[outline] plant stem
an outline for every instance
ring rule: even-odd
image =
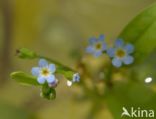
[[[114,87],[113,86],[112,79],[111,75],[112,77],[112,71],[113,67],[111,66],[110,66],[107,73],[106,78],[106,85],[110,88]]]
[[[47,57],[42,56],[38,55],[37,58],[40,59],[42,58],[48,60],[48,61],[53,63],[57,65],[58,66],[62,67],[64,70],[69,70],[70,71],[77,72],[75,70],[69,67],[62,64],[61,63]]]

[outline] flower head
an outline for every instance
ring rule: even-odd
[[[75,73],[74,75],[73,73],[73,80],[71,81],[75,82],[79,82],[80,81],[80,77],[79,73]]]
[[[89,53],[93,54],[96,58],[97,57],[101,55],[102,55],[103,52],[106,51],[107,46],[105,42],[104,41],[104,37],[105,39],[104,35],[100,35],[98,39],[94,37],[90,38],[89,41],[89,45],[86,49],[86,52]]]
[[[56,83],[56,79],[54,73],[56,70],[55,64],[48,64],[48,62],[44,59],[40,59],[39,62],[39,67],[33,67],[31,71],[33,73],[31,74],[37,77],[37,79],[38,83],[43,84],[46,82],[49,84],[54,84],[55,81]]]
[[[116,67],[121,67],[123,63],[127,65],[132,64],[134,60],[134,58],[129,54],[132,54],[134,51],[134,46],[131,44],[124,44],[124,41],[121,39],[117,39],[115,43],[115,46],[114,47],[107,50],[107,54],[112,58],[113,58],[112,60],[112,64]]]
[[[74,75],[73,73],[73,78],[70,82],[68,79],[67,84],[67,86],[70,86],[68,87],[72,86],[73,83],[78,82],[80,81],[80,77],[79,73],[75,73]]]

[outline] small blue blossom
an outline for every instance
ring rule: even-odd
[[[94,37],[93,37],[89,39],[89,45],[86,49],[86,52],[89,53],[93,54],[95,57],[100,57],[98,56],[102,55],[103,52],[106,51],[107,47],[106,43],[104,41],[104,37],[105,39],[104,35],[100,35],[98,39]]]
[[[48,62],[44,59],[40,59],[39,62],[39,67],[33,67],[31,71],[33,73],[31,74],[37,77],[37,79],[38,83],[43,84],[46,82],[49,84],[54,84],[55,81],[56,83],[56,79],[54,73],[56,70],[55,64],[48,64]]]
[[[122,66],[122,64],[124,64],[128,65],[133,63],[134,62],[134,58],[130,55],[134,52],[134,46],[132,44],[128,43],[129,44],[124,44],[124,41],[121,39],[117,39],[115,43],[115,46],[114,47],[107,50],[107,54],[112,58],[114,59],[112,59],[112,63],[116,68],[117,66],[117,68]]]
[[[78,82],[80,81],[80,77],[79,73],[75,73],[74,75],[73,73],[73,77],[72,81],[67,80],[69,81],[67,81],[67,86],[70,86],[68,87],[72,86],[73,83]]]
[[[80,81],[80,77],[79,73],[75,73],[73,76],[73,80],[71,81],[75,82],[79,82]]]

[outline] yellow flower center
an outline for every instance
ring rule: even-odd
[[[97,43],[95,46],[96,49],[98,50],[102,49],[102,44],[101,43]]]
[[[42,69],[41,74],[45,76],[49,75],[50,72],[49,71],[47,68],[43,68],[45,69]]]
[[[124,50],[122,49],[118,49],[116,52],[116,56],[120,58],[123,58],[126,54]]]

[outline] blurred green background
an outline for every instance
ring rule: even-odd
[[[63,80],[57,89],[57,97],[55,101],[50,101],[40,98],[38,89],[34,87],[28,87],[22,86],[11,80],[10,81],[9,73],[14,70],[22,70],[29,73],[32,66],[35,66],[37,61],[25,61],[18,59],[15,55],[16,49],[24,47],[34,50],[40,53],[57,60],[66,65],[73,67],[76,61],[70,57],[71,51],[84,48],[89,37],[98,35],[102,33],[106,35],[106,39],[108,40],[116,38],[121,31],[137,14],[148,6],[155,2],[155,0],[1,0],[0,3],[0,119],[85,119],[89,112],[91,105],[91,101],[78,102],[74,100],[73,95],[78,95],[82,93],[81,88],[74,86],[76,87],[68,88]],[[109,110],[105,108],[96,115],[96,119],[113,119],[113,117]]]

